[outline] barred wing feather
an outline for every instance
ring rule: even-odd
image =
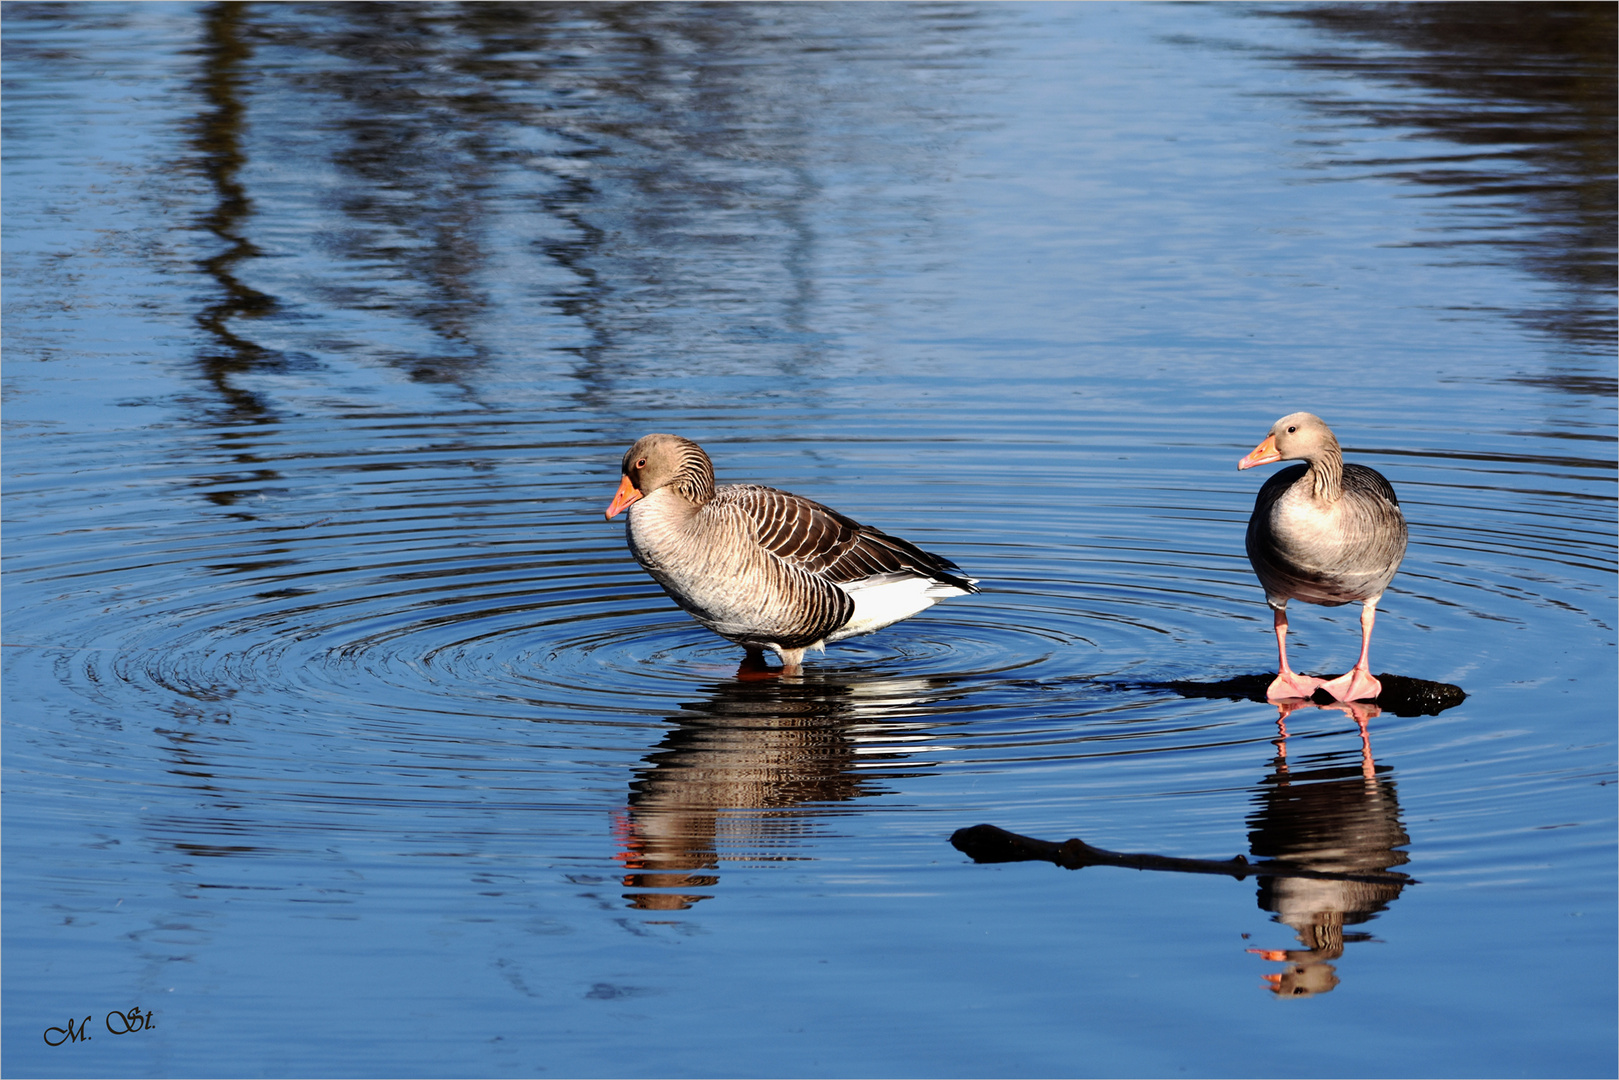
[[[951,561],[925,551],[904,540],[863,525],[822,504],[772,488],[753,485],[721,487],[710,508],[735,510],[751,525],[757,544],[789,566],[841,586],[878,577],[922,577],[961,592],[977,592],[974,583]]]

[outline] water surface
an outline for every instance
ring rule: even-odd
[[[11,5],[5,6],[5,1070],[16,1075],[1610,1075],[1615,1071],[1613,14],[1611,6]],[[626,445],[659,429],[702,442],[726,482],[764,482],[818,499],[960,562],[985,590],[811,659],[799,679],[738,679],[739,650],[692,623],[636,566],[606,508]],[[1279,415],[1310,408],[1398,489],[1413,539],[1378,619],[1372,670],[1459,688],[1461,703],[1385,709],[1368,728],[1331,706],[1279,714],[1239,689],[1274,664],[1270,619],[1241,542],[1260,476],[1234,467]],[[967,860],[949,837],[975,823],[1132,853],[1284,861],[1339,878],[1231,878]],[[1356,611],[1296,606],[1292,655],[1301,670],[1340,673],[1356,654]],[[90,1014],[93,1039],[49,1047],[44,1032]],[[135,1007],[156,1027],[114,1037],[104,1014]]]

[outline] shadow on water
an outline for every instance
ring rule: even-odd
[[[670,719],[674,726],[638,772],[618,828],[629,906],[649,910],[681,910],[709,897],[722,862],[788,861],[811,858],[797,851],[834,805],[885,793],[880,779],[899,779],[914,772],[866,771],[906,759],[915,742],[931,737],[924,723],[894,720],[895,713],[924,699],[932,704],[949,695],[948,679],[898,679],[851,682],[838,672],[816,671],[792,678],[738,679],[717,685],[709,700],[688,705]]]
[[[1293,930],[1301,949],[1248,949],[1265,960],[1286,964],[1285,969],[1263,976],[1273,993],[1285,997],[1303,997],[1331,991],[1340,983],[1334,964],[1349,943],[1373,940],[1369,934],[1344,930],[1375,918],[1416,881],[1395,868],[1407,864],[1410,838],[1403,827],[1392,768],[1374,765],[1364,744],[1358,763],[1339,763],[1348,753],[1328,753],[1301,770],[1290,766],[1283,737],[1267,776],[1254,787],[1248,820],[1250,855],[1218,860],[1106,851],[1074,838],[1061,843],[1026,837],[986,824],[960,829],[951,836],[951,844],[979,864],[1045,860],[1071,870],[1098,866],[1257,879],[1257,905]]]
[[[245,87],[252,77],[253,52],[244,4],[216,3],[203,10],[197,54],[201,64],[193,86],[202,103],[191,122],[190,167],[202,173],[214,202],[196,223],[222,247],[196,262],[197,269],[216,286],[192,317],[205,336],[195,359],[203,381],[224,405],[208,407],[209,429],[229,470],[193,478],[205,499],[248,520],[253,516],[239,508],[253,492],[279,484],[282,474],[261,451],[260,429],[279,421],[275,411],[261,395],[241,385],[241,376],[288,369],[287,357],[243,334],[237,320],[262,320],[282,313],[279,300],[244,281],[242,268],[264,254],[250,237],[254,208],[241,174],[250,162],[245,144],[246,111]]]

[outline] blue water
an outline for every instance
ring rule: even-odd
[[[1614,81],[1612,6],[887,5],[105,5],[4,6],[4,1071],[13,1076],[1149,1076],[1605,1076],[1616,1062]],[[634,563],[606,509],[625,447],[651,430],[700,441],[725,482],[762,482],[810,496],[960,563],[984,590],[809,659],[800,678],[738,679],[740,650],[691,622]],[[1383,708],[1367,729],[1333,707],[1279,712],[1229,687],[1275,670],[1269,614],[1242,548],[1261,474],[1234,467],[1284,412],[1314,410],[1400,493],[1412,545],[1379,611],[1371,668],[1460,693],[1438,705]],[[1284,860],[1357,880],[1228,877],[968,860],[950,836],[980,822],[1041,839],[1186,858]],[[1301,670],[1338,674],[1356,655],[1357,611],[1294,605],[1291,656]]]

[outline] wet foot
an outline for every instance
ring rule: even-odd
[[[1322,680],[1313,677],[1303,676],[1291,671],[1284,671],[1278,675],[1268,687],[1266,693],[1267,699],[1273,702],[1278,702],[1290,699],[1310,699],[1315,690],[1323,685]]]
[[[1382,688],[1380,681],[1365,669],[1357,667],[1335,679],[1320,683],[1320,687],[1338,701],[1345,702],[1376,699],[1380,694]]]

